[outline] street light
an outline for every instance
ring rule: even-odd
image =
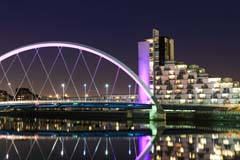
[[[61,86],[63,90],[63,95],[62,94],[63,98],[63,102],[64,101],[64,97],[65,93],[64,92],[65,92],[64,87],[65,89],[65,84],[63,83],[62,82]]]
[[[12,83],[8,82],[8,86],[7,97],[7,101],[9,101],[9,97],[11,89],[11,84]]]
[[[128,85],[129,96],[129,100],[131,100],[131,84]]]
[[[108,92],[109,84],[105,84],[106,92],[106,99],[108,102]]]
[[[83,86],[84,86],[84,93],[85,103],[87,99],[87,93],[86,95],[87,88],[86,90],[87,84],[85,82]]]

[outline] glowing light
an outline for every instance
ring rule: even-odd
[[[193,143],[193,139],[191,135],[189,138],[189,143],[192,144]]]
[[[201,144],[206,144],[207,142],[206,138],[201,138],[200,141]]]
[[[9,159],[9,154],[7,152],[6,157],[6,159]]]
[[[156,150],[158,151],[162,150],[161,149],[160,145],[157,145]]]
[[[210,154],[210,160],[222,160],[224,158],[220,155]]]
[[[153,154],[154,152],[154,148],[155,150],[154,146],[152,146],[151,151]]]
[[[105,84],[105,88],[108,88],[109,86],[109,84]]]
[[[119,131],[119,126],[116,126],[116,131]]]
[[[184,148],[182,146],[180,149],[181,154],[182,153],[184,152]]]
[[[238,152],[240,151],[240,146],[238,141],[234,146],[235,151]]]
[[[93,130],[92,129],[92,126],[89,126],[89,131]]]
[[[108,154],[108,150],[106,148],[105,153],[106,157]]]
[[[224,145],[229,145],[229,140],[228,139],[224,139],[223,142]]]
[[[168,135],[165,140],[168,142],[172,140],[171,139]]]
[[[128,152],[129,155],[131,155],[131,149],[129,149]]]
[[[60,154],[61,154],[62,157],[64,155],[64,151],[62,149]]]

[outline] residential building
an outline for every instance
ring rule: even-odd
[[[144,65],[149,71],[143,73],[141,68],[139,71],[139,75],[150,89],[162,104],[178,104],[195,103],[202,104],[200,103],[209,104],[240,104],[240,89],[239,82],[231,80],[233,78],[223,78],[211,75],[212,74],[207,73],[206,69],[194,64],[189,65],[182,62],[175,61],[174,56],[174,41],[172,38],[161,36],[155,28],[153,31],[153,37],[147,39],[143,42],[139,42],[139,58],[140,56],[139,63],[142,69]],[[143,45],[146,47],[142,50]],[[147,76],[146,73],[150,73]],[[140,99],[141,97],[140,93],[139,95]]]

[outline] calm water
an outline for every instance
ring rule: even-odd
[[[80,120],[82,121],[67,120],[58,120],[30,119],[3,117],[0,117],[0,159],[25,160],[25,159],[42,160],[62,159],[65,160],[91,159],[135,159],[138,157],[145,157],[145,159],[161,159],[165,160],[194,159],[212,159],[216,160],[225,159],[240,159],[240,126],[236,123],[214,123],[180,122],[155,123],[141,122],[131,122],[133,121],[121,122],[92,121]]]

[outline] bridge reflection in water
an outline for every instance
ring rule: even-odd
[[[72,120],[41,119],[33,118],[33,119],[5,117],[0,117],[0,135],[0,159],[67,159],[102,159],[106,158],[113,159],[135,159],[140,154],[141,150],[139,150],[139,138],[146,137],[150,137],[152,134],[148,124],[144,124],[136,123],[131,121],[123,122],[90,121]]]
[[[157,134],[148,151],[146,142],[151,142],[153,137],[153,132],[151,124],[140,122],[127,121],[117,122],[77,120],[68,120],[24,118],[0,117],[0,159],[35,159],[33,160],[62,159],[72,160],[77,159],[134,159],[138,158],[143,159],[161,159],[165,160],[172,159],[240,159],[240,128],[238,124],[226,124],[218,123],[207,124],[188,122],[179,123],[173,122],[168,122],[163,128],[163,124],[154,124],[157,129]],[[141,152],[149,151],[145,154]],[[140,157],[141,154],[145,156]]]

